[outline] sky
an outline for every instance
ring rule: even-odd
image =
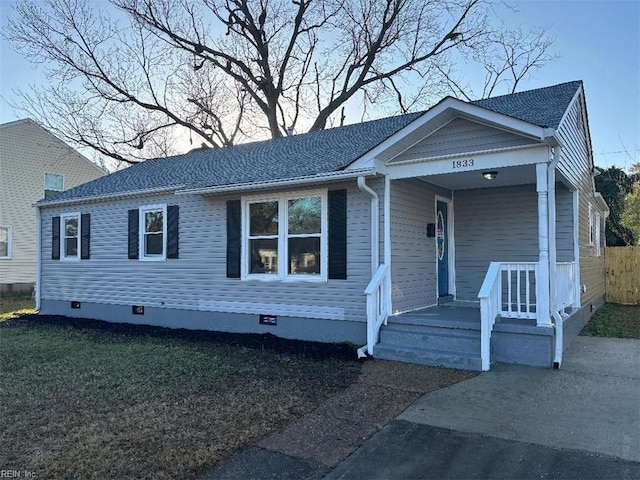
[[[544,26],[549,28],[549,34],[555,41],[550,51],[559,57],[522,83],[519,90],[533,89],[575,80],[583,80],[594,156],[596,166],[603,168],[614,166],[628,170],[633,163],[640,162],[640,0],[554,0],[532,0],[518,1],[504,0],[508,5],[517,7],[518,12],[504,19],[507,25],[514,27]],[[13,111],[6,101],[14,97],[13,90],[46,81],[40,70],[12,51],[7,41],[0,37],[0,123],[10,122],[24,116]],[[13,15],[12,6],[15,0],[0,0],[0,22],[3,28]]]

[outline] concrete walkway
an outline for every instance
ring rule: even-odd
[[[475,478],[640,478],[640,341],[578,337],[566,353],[561,370],[499,365],[475,378],[424,395],[329,474],[328,479]]]

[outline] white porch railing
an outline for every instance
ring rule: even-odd
[[[389,270],[387,264],[381,264],[378,268],[364,292],[367,298],[367,354],[373,355],[374,346],[378,341],[379,331],[382,325],[387,323],[387,319],[390,313],[390,307],[388,301],[390,297],[388,290],[390,285],[389,278]]]
[[[513,318],[519,318],[536,319],[537,313],[537,263],[533,262],[507,263],[491,262],[478,296],[480,301],[481,317],[481,369],[486,372],[490,369],[491,345],[491,334],[498,315]]]
[[[538,287],[538,262],[505,263],[497,262],[491,262],[478,296],[481,308],[481,355],[483,372],[490,369],[490,353],[491,333],[497,317],[540,320],[539,315],[545,312],[539,312],[538,303],[539,294]],[[571,262],[556,263],[555,282],[557,311],[563,314],[565,309],[575,304],[578,293],[575,289],[575,263]]]
[[[574,305],[577,294],[575,286],[575,262],[561,262],[556,264],[556,278],[555,282],[557,310],[561,313],[563,313],[565,309]]]

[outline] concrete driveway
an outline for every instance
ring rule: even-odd
[[[382,479],[431,478],[640,478],[640,340],[631,340],[578,337],[566,353],[560,370],[503,365],[494,366],[490,372],[441,390],[426,394],[338,466],[327,478],[334,479],[378,478]]]

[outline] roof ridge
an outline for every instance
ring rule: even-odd
[[[534,92],[552,89],[572,84],[583,84],[583,80],[575,80],[548,86],[531,89],[512,93],[489,97],[473,100],[469,103],[475,103],[484,101],[489,100],[498,99],[506,97],[511,97],[523,94],[529,94]]]

